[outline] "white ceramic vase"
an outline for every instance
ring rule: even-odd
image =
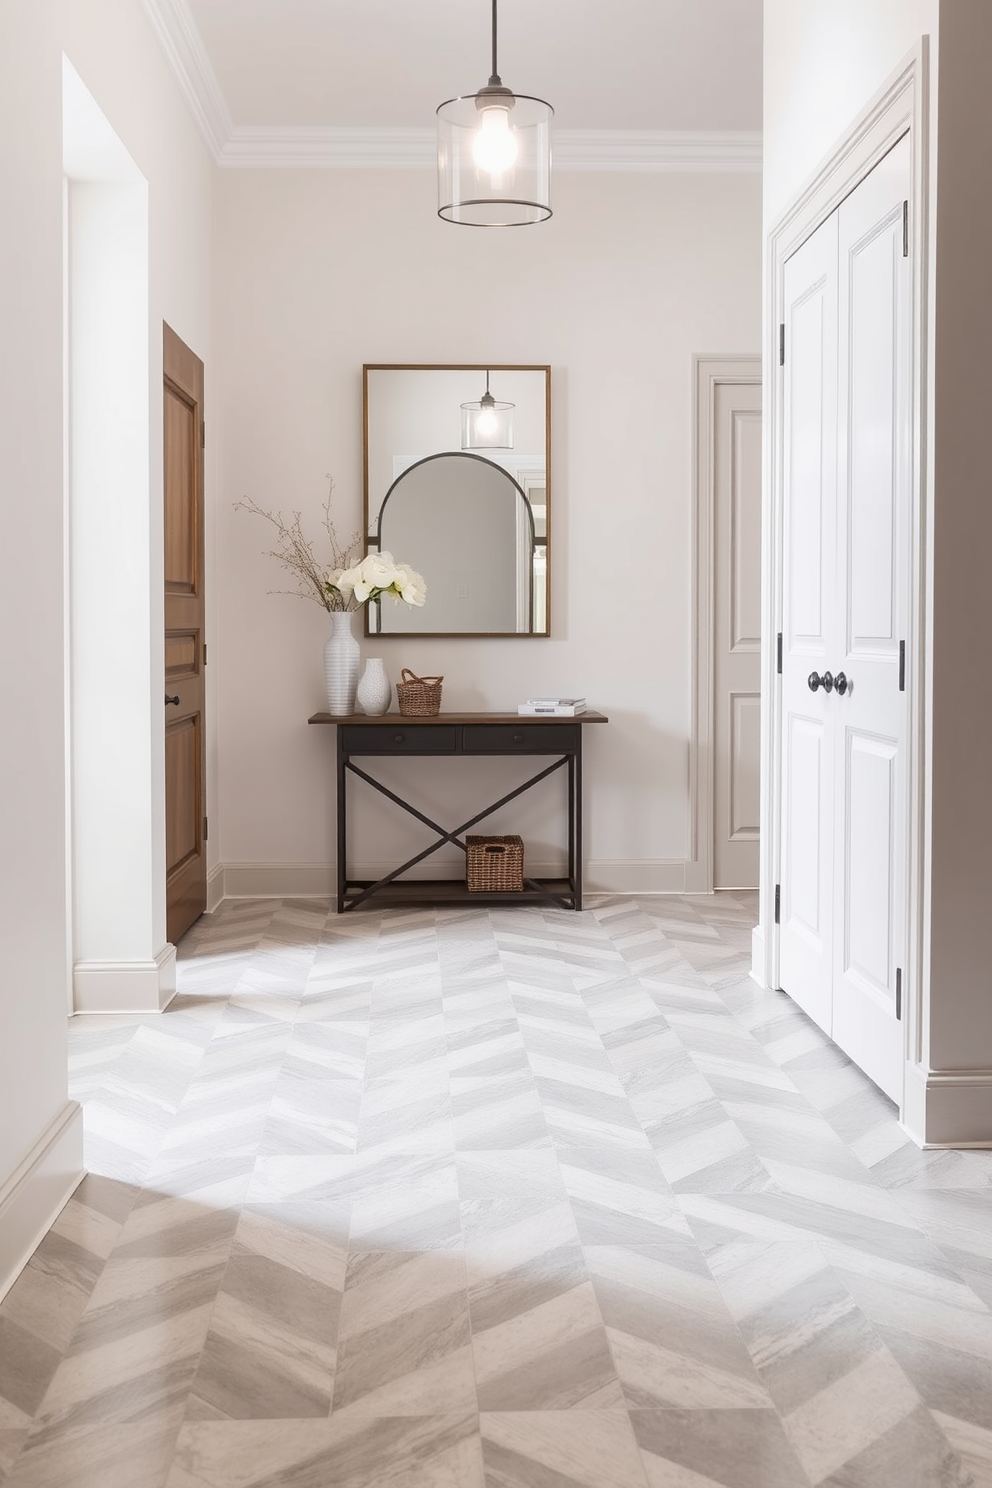
[[[349,715],[355,711],[356,693],[361,656],[359,643],[353,635],[352,624],[356,611],[331,611],[332,634],[325,643],[323,652],[328,714],[338,717]]]
[[[363,712],[371,716],[381,716],[389,710],[392,694],[392,686],[386,674],[383,658],[373,657],[367,659],[365,668],[357,687],[357,701]]]

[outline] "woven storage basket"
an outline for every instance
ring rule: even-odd
[[[523,888],[523,840],[516,835],[493,836],[470,836],[466,837],[467,855],[466,873],[467,889],[474,892],[520,892]]]
[[[418,717],[437,716],[440,711],[442,677],[421,678],[405,667],[401,674],[402,680],[396,684],[396,690],[400,715]]]

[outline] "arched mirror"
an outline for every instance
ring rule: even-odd
[[[549,537],[550,369],[546,367],[364,367],[365,413],[365,531],[368,550],[388,550],[425,576],[428,600],[420,610],[386,600],[366,609],[367,633],[460,636],[547,636],[549,632]]]

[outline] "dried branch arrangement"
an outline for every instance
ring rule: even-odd
[[[354,533],[346,547],[340,545],[331,511],[334,481],[328,476],[328,492],[323,508],[323,525],[328,541],[331,562],[325,564],[320,562],[315,554],[313,542],[303,533],[301,511],[293,511],[289,520],[279,513],[264,509],[254,499],[246,497],[235,504],[235,509],[243,509],[270,522],[277,535],[276,546],[268,552],[294,578],[296,586],[293,590],[271,592],[288,593],[315,601],[328,611],[352,610],[358,607],[353,593],[340,593],[334,586],[337,577],[352,564],[353,559],[361,554],[363,545],[361,531]]]

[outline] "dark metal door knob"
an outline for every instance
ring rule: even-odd
[[[833,676],[829,671],[825,671],[820,677],[814,670],[809,676],[807,680],[809,689],[815,693],[821,685],[827,693],[830,693],[835,685]]]
[[[844,672],[840,670],[834,680],[834,685],[839,695],[844,695],[848,689],[850,684]]]
[[[173,705],[180,706],[180,699],[179,695],[171,696],[165,694],[165,705]]]

